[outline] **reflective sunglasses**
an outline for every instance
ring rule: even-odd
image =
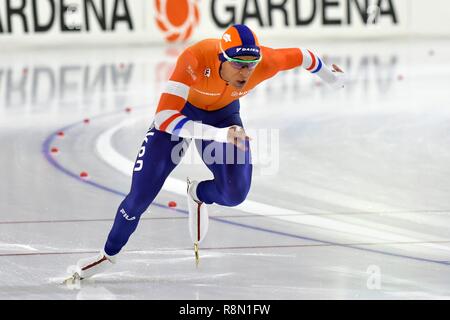
[[[222,48],[221,44],[220,47],[224,57],[227,61],[231,63],[232,67],[236,69],[242,69],[246,67],[250,70],[251,70],[255,69],[258,64],[262,59],[262,54],[258,59],[250,60],[245,60],[232,58],[228,56]]]
[[[261,60],[261,58],[260,58],[256,60],[245,60],[229,58],[227,61],[230,62],[231,66],[236,69],[242,69],[246,67],[250,70],[251,70],[255,69],[258,64]]]

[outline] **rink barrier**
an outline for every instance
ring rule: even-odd
[[[450,20],[446,16],[450,6],[447,0],[432,0],[428,1],[414,0],[288,0],[275,4],[270,0],[167,0],[163,1],[149,0],[59,0],[22,0],[20,1],[0,1],[0,44],[9,46],[20,45],[29,46],[89,45],[162,44],[170,42],[185,41],[196,41],[210,37],[217,38],[230,24],[237,23],[247,24],[258,32],[262,41],[268,38],[288,38],[293,40],[329,38],[338,39],[350,39],[385,38],[413,36],[450,36]]]

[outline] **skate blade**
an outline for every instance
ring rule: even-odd
[[[199,249],[197,241],[195,244],[194,242],[194,250],[196,262],[196,267],[198,267],[199,263]]]
[[[66,279],[61,283],[64,285],[73,285],[77,282],[81,280],[83,280],[78,273],[74,273],[73,275]]]

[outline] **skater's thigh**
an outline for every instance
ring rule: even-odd
[[[146,134],[144,141],[139,151],[133,170],[133,185],[143,183],[157,185],[162,185],[167,177],[178,164],[181,160],[189,145],[189,140],[179,138],[158,130],[152,126]]]
[[[246,143],[247,149],[246,151],[242,151],[235,146],[228,143],[226,144],[213,141],[206,141],[196,140],[196,147],[204,163],[213,174],[216,179],[229,179],[235,177],[250,178],[252,170],[251,159],[251,152],[249,142]]]

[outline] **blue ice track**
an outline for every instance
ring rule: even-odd
[[[425,262],[448,266],[450,265],[450,261],[442,261],[423,258],[399,254],[373,249],[358,247],[354,245],[350,245],[307,237],[289,233],[274,230],[241,223],[226,220],[222,218],[214,217],[210,217],[211,220],[235,226],[285,237],[310,241],[318,243],[341,247],[389,256],[412,260],[421,262]],[[54,167],[61,172],[77,180],[82,183],[87,184],[98,189],[115,194],[124,198],[127,194],[90,180],[86,180],[79,177],[79,175],[62,166],[50,153],[51,146],[56,138],[59,131],[63,131],[65,133],[83,124],[83,120],[57,130],[45,139],[42,145],[42,152],[47,161]],[[164,209],[178,212],[182,214],[188,215],[188,211],[180,209],[169,208],[166,206],[155,202],[150,206],[155,206]],[[119,114],[122,112],[113,112],[91,117],[91,119],[97,119]]]

